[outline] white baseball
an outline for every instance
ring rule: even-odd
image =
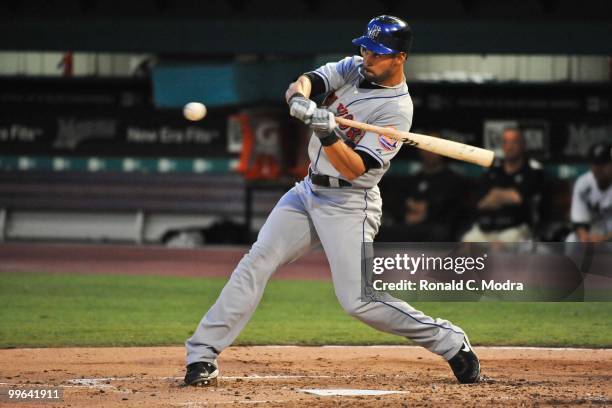
[[[203,119],[207,113],[207,109],[205,105],[201,103],[197,102],[190,102],[185,105],[183,111],[185,118],[191,121],[197,121]]]

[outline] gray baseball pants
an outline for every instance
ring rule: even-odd
[[[458,352],[462,344],[464,333],[462,329],[445,320],[434,319],[415,309],[405,302],[363,302],[361,298],[361,259],[362,242],[372,242],[380,224],[382,201],[377,187],[369,189],[318,187],[305,179],[285,194],[276,205],[260,231],[257,240],[239,263],[214,304],[201,320],[192,337],[186,341],[187,364],[198,362],[214,362],[221,351],[230,346],[249,321],[262,297],[267,282],[279,266],[295,260],[321,243],[329,262],[336,296],[341,305],[348,314],[381,331],[405,337],[448,360]]]

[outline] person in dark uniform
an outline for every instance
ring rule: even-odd
[[[544,179],[540,164],[534,160],[529,160],[526,154],[526,141],[518,128],[506,128],[503,133],[502,147],[504,154],[504,158],[486,173],[482,182],[483,187],[477,206],[477,219],[471,229],[464,234],[462,241],[467,242],[520,242],[533,240],[532,226],[536,220],[544,186]]]
[[[422,169],[406,183],[406,188],[402,188],[393,200],[393,208],[389,212],[393,219],[380,231],[379,240],[413,242],[448,242],[457,240],[457,228],[461,215],[461,198],[463,194],[465,183],[464,179],[447,166],[447,158],[424,150],[419,150],[422,165]],[[429,134],[440,137],[436,132],[430,131]]]

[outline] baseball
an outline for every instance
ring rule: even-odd
[[[191,121],[198,121],[202,119],[206,116],[207,112],[207,108],[204,104],[197,102],[190,102],[185,105],[183,111],[185,118]]]

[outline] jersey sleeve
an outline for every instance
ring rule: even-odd
[[[381,166],[385,166],[400,150],[402,143],[386,136],[380,135],[367,131],[355,147],[355,151],[362,151],[372,156]],[[402,131],[409,131],[412,121],[412,106],[401,108],[394,104],[389,104],[382,112],[375,116],[369,123],[376,126],[385,127],[390,127]]]
[[[322,78],[325,84],[325,92],[330,92],[338,89],[347,82],[351,75],[353,75],[357,70],[360,62],[358,59],[361,57],[352,56],[354,57],[347,57],[337,62],[330,62],[307,74],[315,74]]]
[[[588,180],[583,176],[578,178],[574,186],[572,194],[571,212],[570,216],[572,224],[588,224],[591,222],[589,209],[583,197],[585,194],[585,189],[588,188]]]

